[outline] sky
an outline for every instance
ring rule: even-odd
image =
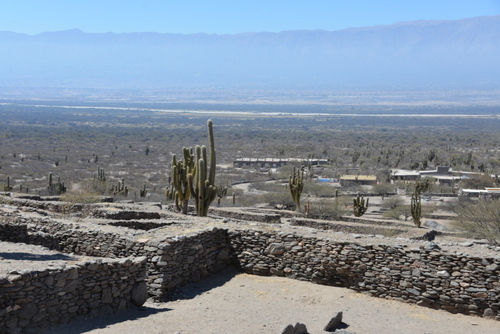
[[[404,21],[429,20],[453,20],[481,16],[500,15],[500,0],[209,0],[0,0],[0,31],[9,31],[33,35],[44,32],[77,29],[91,33],[104,33],[151,32],[188,34],[197,33],[220,34],[232,34],[248,32],[277,32],[289,30],[309,30],[320,29],[332,31],[355,27],[364,27],[391,24]]]

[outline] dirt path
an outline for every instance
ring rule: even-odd
[[[126,311],[109,317],[78,321],[48,330],[44,334],[90,333],[109,334],[141,333],[156,334],[188,334],[211,333],[216,334],[280,333],[287,324],[304,323],[311,334],[324,333],[323,328],[336,312],[343,311],[343,320],[344,330],[350,333],[365,334],[452,334],[500,334],[500,321],[449,313],[394,301],[374,298],[345,289],[324,286],[278,277],[263,277],[227,272],[196,284],[192,284],[178,291],[176,295],[177,300],[159,304],[148,303],[141,308]]]

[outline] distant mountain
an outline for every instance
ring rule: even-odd
[[[393,25],[347,29],[338,31],[304,30],[275,33],[245,33],[232,35],[136,33],[117,34],[113,33],[94,34],[75,30],[48,32],[32,36],[10,32],[0,32],[0,87],[142,88],[147,89],[180,88],[305,88],[367,88],[374,87],[401,88],[442,86],[457,88],[497,87],[500,82],[500,15],[451,21],[421,21],[397,23]]]

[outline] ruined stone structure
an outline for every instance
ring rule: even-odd
[[[191,282],[196,282],[225,268],[236,265],[243,272],[259,275],[276,275],[323,284],[348,288],[382,298],[388,298],[447,311],[494,318],[500,321],[500,258],[481,258],[447,253],[443,251],[380,244],[364,245],[338,242],[324,238],[303,237],[298,233],[265,232],[256,230],[232,230],[216,228],[183,236],[165,237],[158,239],[132,239],[125,236],[91,229],[86,230],[48,218],[27,218],[20,213],[0,211],[0,240],[36,244],[67,253],[120,259],[113,262],[98,262],[40,272],[11,273],[8,277],[0,278],[0,332],[18,331],[25,328],[53,325],[83,315],[89,316],[99,312],[112,312],[141,303],[140,293],[142,281],[146,284],[149,297],[155,300],[165,300],[173,290]],[[61,314],[49,323],[41,314]],[[87,281],[95,271],[101,272],[91,281]],[[94,289],[87,292],[82,286]]]

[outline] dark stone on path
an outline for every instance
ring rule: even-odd
[[[285,327],[282,331],[281,334],[309,334],[305,325],[301,323],[296,323],[294,327],[290,324]]]
[[[324,331],[331,332],[335,331],[335,330],[340,323],[342,322],[342,318],[343,312],[338,312],[335,316],[331,318],[331,319],[328,323],[324,328]]]

